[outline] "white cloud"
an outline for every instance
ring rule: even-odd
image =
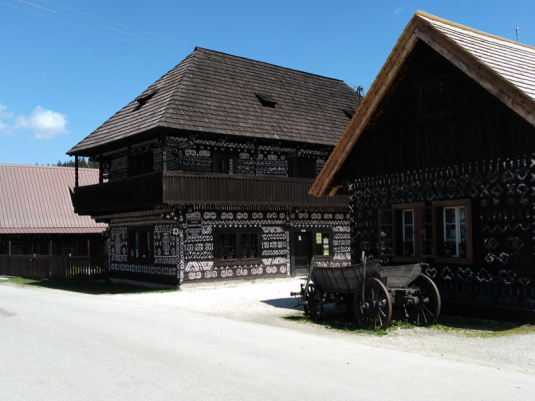
[[[17,131],[23,129],[30,130],[36,139],[43,140],[52,139],[61,134],[68,134],[69,132],[66,128],[68,121],[67,117],[63,114],[37,106],[29,117],[22,115],[17,116],[13,122],[5,120],[12,120],[14,116],[13,113],[5,111],[8,108],[4,105],[0,104],[0,133],[7,135],[12,135]]]
[[[392,14],[399,14],[403,9],[403,7],[398,7],[400,8],[395,9]]]

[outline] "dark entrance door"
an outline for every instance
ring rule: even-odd
[[[294,251],[295,269],[298,270],[306,269],[308,271],[311,258],[312,258],[311,233],[307,232],[294,232]]]

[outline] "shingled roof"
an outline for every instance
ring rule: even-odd
[[[368,94],[355,114],[309,193],[318,196],[336,192],[337,184],[334,183],[334,176],[344,163],[351,150],[366,127],[376,113],[380,113],[378,108],[400,71],[408,56],[418,41],[425,43],[531,124],[535,126],[535,48],[492,35],[433,16],[418,10],[407,26],[369,90]]]
[[[334,146],[350,120],[344,110],[354,113],[359,103],[359,95],[342,81],[196,47],[190,55],[68,152],[68,154],[90,155],[98,147],[159,127],[181,130],[275,140],[294,141]]]
[[[54,234],[65,234],[100,233],[106,230],[107,224],[96,223],[88,216],[78,216],[74,211],[70,195],[70,187],[74,185],[75,169],[67,167],[58,167],[0,164],[0,234],[27,234],[31,233]],[[79,179],[80,185],[89,185],[98,183],[99,177],[98,169],[81,169],[79,171]]]

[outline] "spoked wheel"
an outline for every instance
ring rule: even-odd
[[[323,302],[323,295],[319,289],[314,285],[310,285],[307,292],[306,297],[306,302],[304,308],[305,313],[310,319],[315,320],[319,320],[323,318],[324,303]]]
[[[364,297],[364,301],[362,298],[362,286],[355,292],[354,301],[354,311],[357,319],[362,328],[372,330],[379,329],[386,329],[390,324],[392,313],[392,306],[390,297],[386,288],[382,282],[375,278],[369,278],[365,280]]]
[[[418,278],[411,285],[420,289],[418,296],[419,302],[409,306],[407,309],[409,322],[417,326],[425,326],[433,324],[439,316],[441,308],[441,301],[439,292],[434,282],[427,276],[421,273]]]

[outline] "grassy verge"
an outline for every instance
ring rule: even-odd
[[[526,335],[530,334],[535,335],[535,326],[527,324],[523,325],[510,322],[504,322],[493,320],[470,318],[465,318],[453,316],[441,316],[436,323],[430,326],[421,328],[417,333],[422,333],[430,334],[438,332],[469,337],[488,338],[494,338],[515,335]],[[282,317],[284,320],[304,324],[308,324],[332,330],[354,334],[361,334],[377,336],[384,336],[399,330],[414,330],[415,326],[403,319],[392,319],[390,327],[386,330],[382,330],[378,329],[373,331],[362,329],[352,316],[347,313],[326,313],[321,321],[313,321],[302,313]]]
[[[404,320],[391,320],[391,326],[386,330],[377,329],[375,330],[366,330],[361,328],[361,327],[352,316],[346,313],[325,314],[323,319],[320,321],[314,321],[309,318],[303,313],[299,314],[295,314],[283,317],[284,320],[300,323],[321,326],[325,328],[342,332],[380,336],[386,335],[393,330],[402,329],[411,329],[415,327]]]
[[[120,284],[108,282],[68,282],[43,280],[45,281],[15,277],[4,280],[0,280],[0,285],[4,283],[9,283],[24,286],[29,286],[56,289],[61,290],[96,295],[134,294],[147,293],[173,292],[178,290],[162,290],[145,287]]]

